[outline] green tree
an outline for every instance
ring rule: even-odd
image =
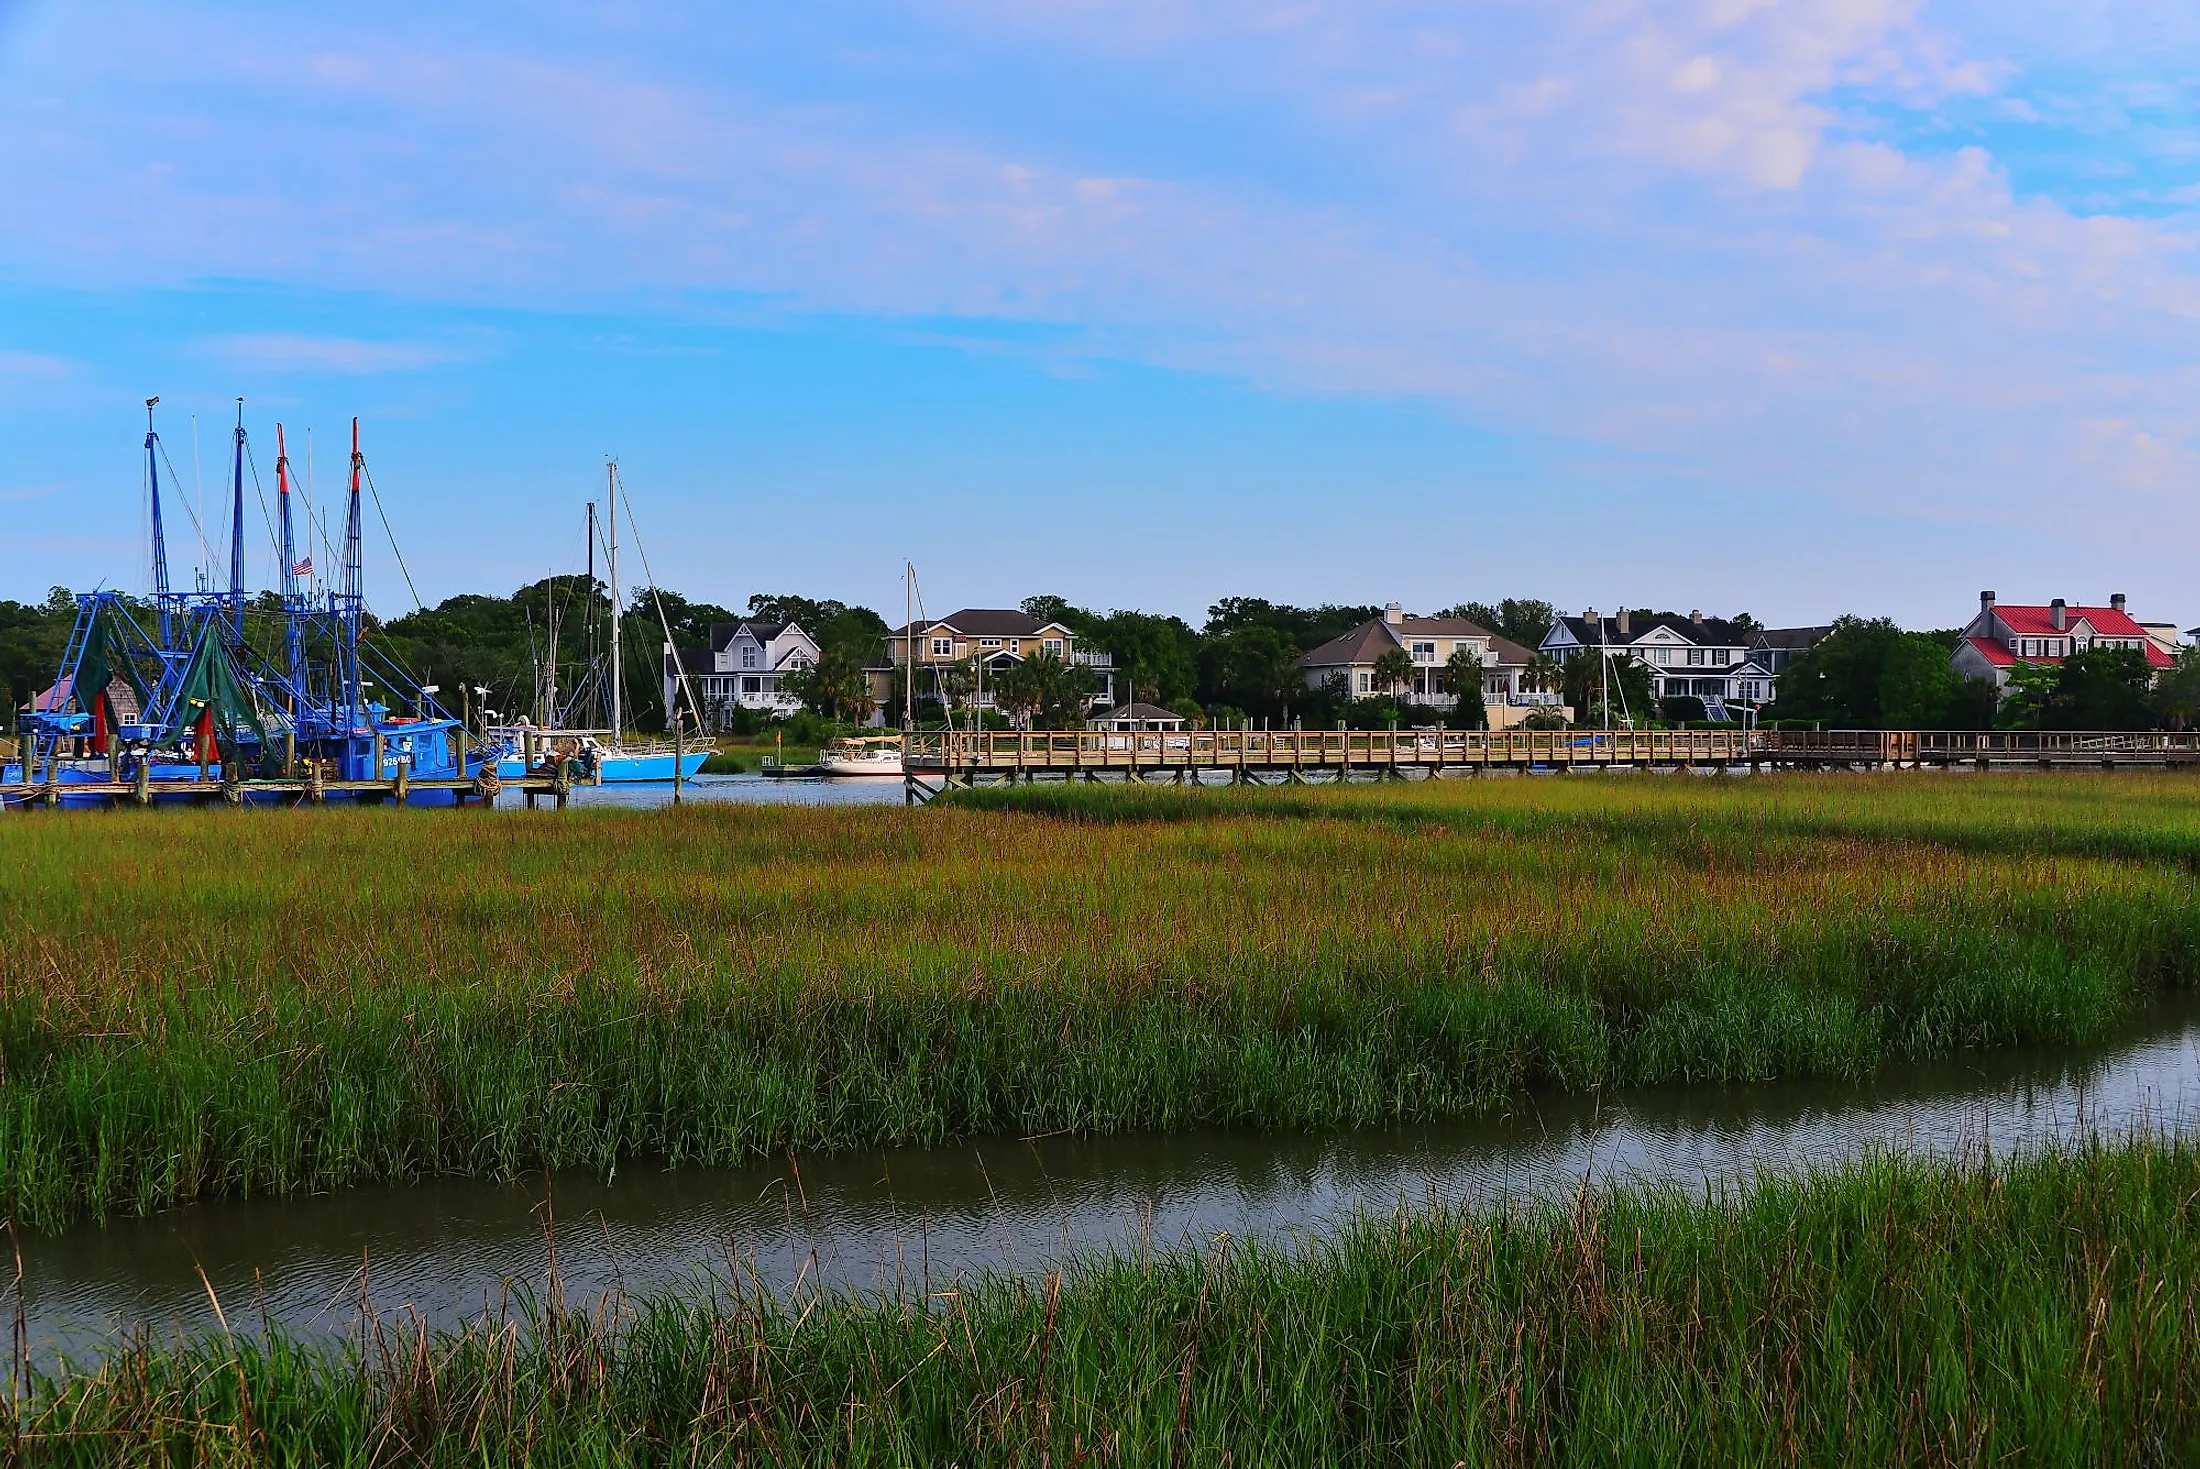
[[[1257,715],[1287,720],[1294,708],[1306,712],[1311,702],[1297,660],[1301,650],[1276,627],[1253,622],[1206,640],[1201,652],[1202,680],[1201,703],[1228,703]]]
[[[1133,611],[1117,610],[1096,621],[1086,636],[1088,642],[1114,656],[1119,697],[1125,702],[1143,700],[1169,706],[1194,697],[1199,690],[1201,637],[1181,619]]]
[[[1376,685],[1394,699],[1400,699],[1414,676],[1415,666],[1409,654],[1404,649],[1395,647],[1385,651],[1374,660],[1372,671]]]
[[[2178,654],[2175,665],[2156,676],[2153,692],[2153,708],[2165,728],[2190,729],[2200,725],[2200,647],[2186,647]]]
[[[850,647],[823,648],[817,661],[788,675],[783,684],[813,712],[825,718],[853,724],[867,720],[873,707],[868,678],[861,660]]]
[[[1639,724],[1650,719],[1655,708],[1652,674],[1647,666],[1630,655],[1615,651],[1607,661],[1594,646],[1577,651],[1563,664],[1565,701],[1573,708],[1576,724],[1592,727],[1606,722],[1604,705],[1607,688],[1610,695],[1609,719],[1615,726],[1627,719]]]
[[[1466,602],[1447,609],[1440,615],[1461,617],[1530,649],[1536,649],[1556,621],[1557,613],[1552,603],[1539,599],[1506,598],[1497,604]]]
[[[1444,665],[1445,682],[1455,701],[1448,720],[1451,729],[1480,730],[1488,728],[1488,713],[1483,691],[1484,662],[1472,648],[1463,646],[1455,649]]]
[[[1829,634],[1795,660],[1780,676],[1771,717],[1814,721],[1845,728],[1924,728],[1977,727],[1981,719],[1981,691],[1968,687],[1951,665],[1948,646],[1935,635],[1902,631],[1890,620],[1845,616],[1836,620]]]

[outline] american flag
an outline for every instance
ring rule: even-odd
[[[310,577],[313,573],[313,562],[310,554],[306,558],[296,563],[291,570],[293,577]]]

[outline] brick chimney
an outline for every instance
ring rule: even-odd
[[[2113,594],[2110,599],[2110,605],[2112,610],[2123,614],[2126,610],[2127,599],[2125,594],[2118,592]]]
[[[1624,607],[1618,611],[1616,623],[1617,631],[1621,637],[1631,637],[1631,612]]]
[[[2050,618],[2052,627],[2058,632],[2066,630],[2067,622],[2067,609],[2065,599],[2057,598],[2050,603]]]
[[[1700,628],[1703,624],[1704,620],[1704,616],[1700,609],[1692,609],[1690,615],[1691,623],[1695,626]]]
[[[1394,601],[1387,604],[1384,610],[1384,621],[1392,626],[1401,625],[1404,620],[1404,614],[1401,604]]]

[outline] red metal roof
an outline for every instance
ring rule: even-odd
[[[2024,635],[2057,635],[2082,618],[2100,635],[2121,638],[2146,638],[2146,631],[2123,611],[2110,607],[2066,605],[2066,627],[2060,631],[2053,626],[2051,605],[1997,604],[1991,610],[2012,632]]]
[[[2059,664],[2062,660],[2061,656],[2037,655],[2020,659],[2001,643],[1984,637],[1972,636],[1965,640],[1991,664],[1998,667],[2009,667],[2021,662]],[[2174,666],[2175,660],[2155,643],[2145,642],[2142,648],[2150,668],[2163,669]],[[2049,626],[2045,631],[2048,636],[2057,636]]]

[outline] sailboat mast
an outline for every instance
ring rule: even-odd
[[[609,704],[610,726],[613,743],[617,744],[621,738],[622,715],[622,664],[619,621],[621,594],[618,569],[617,500],[617,467],[615,459],[607,462],[608,528],[608,573],[610,585],[610,683]]]
[[[244,635],[244,562],[245,528],[243,486],[246,434],[242,421],[243,397],[237,398],[237,423],[234,431],[232,539],[229,570],[229,599],[234,637],[241,643]]]

